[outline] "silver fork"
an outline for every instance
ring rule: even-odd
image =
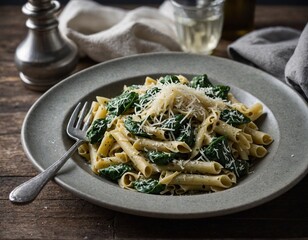
[[[78,103],[71,116],[68,123],[66,130],[67,134],[77,142],[62,156],[62,157],[49,167],[41,173],[15,188],[10,194],[9,197],[10,201],[14,203],[28,203],[34,200],[48,181],[54,177],[61,168],[72,155],[78,148],[79,146],[87,141],[86,136],[86,132],[90,124],[91,120],[89,116],[87,116],[87,120],[83,123],[88,111],[88,104],[86,101],[81,110],[81,103]]]

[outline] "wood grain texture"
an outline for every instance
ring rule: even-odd
[[[37,174],[36,170],[24,154],[20,140],[20,132],[23,120],[27,112],[34,102],[40,97],[41,93],[31,91],[25,88],[19,78],[14,62],[14,51],[26,33],[25,22],[26,18],[18,6],[0,6],[0,13],[0,239],[164,239],[169,238],[190,239],[197,238],[202,239],[211,238],[227,239],[244,238],[308,238],[308,209],[307,205],[308,193],[308,177],[304,178],[300,183],[283,195],[261,206],[238,213],[220,217],[194,220],[178,220],[154,219],[129,215],[99,207],[77,197],[62,188],[52,181],[48,183],[35,201],[28,205],[14,205],[8,201],[8,195],[13,188]],[[255,29],[277,25],[293,27],[299,29],[304,27],[308,18],[308,7],[272,6],[257,6],[255,18]],[[226,47],[231,43],[223,38],[213,55],[227,57]],[[81,59],[75,72],[96,64],[91,59]],[[133,6],[126,6],[127,9]]]

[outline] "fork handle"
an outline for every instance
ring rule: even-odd
[[[49,180],[53,178],[60,169],[72,155],[78,148],[79,146],[85,142],[86,141],[80,140],[78,140],[62,157],[42,172],[36,176],[25,182],[17,187],[11,192],[9,196],[9,200],[14,203],[28,203],[34,200]]]

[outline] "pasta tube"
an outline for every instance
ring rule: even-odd
[[[145,139],[143,138],[141,139],[137,139],[133,145],[134,148],[138,150],[143,150],[145,149],[158,151],[169,152],[169,151],[173,152],[188,153],[192,151],[190,147],[184,142],[174,141],[157,141],[149,139]]]
[[[124,136],[121,132],[117,130],[114,130],[110,132],[114,138],[124,151],[129,157],[138,170],[146,177],[148,177],[152,174],[153,170],[153,169],[150,163],[142,156],[140,154],[133,146],[129,141],[127,137]]]
[[[216,176],[192,174],[181,174],[183,173],[179,174],[173,178],[172,179],[169,184],[173,184],[180,185],[182,184],[187,185],[197,185],[201,186],[204,185],[209,186],[213,186],[225,188],[229,188],[232,186],[232,182],[229,176],[227,175],[218,175]]]
[[[249,127],[245,127],[243,131],[249,134],[250,134],[253,140],[253,142],[257,144],[268,145],[273,141],[272,137],[268,134],[261,131],[256,130]]]
[[[165,166],[160,166],[156,167],[161,171],[165,171],[167,170],[171,171],[175,171],[187,173],[191,173],[210,174],[219,174],[223,168],[222,165],[217,162],[211,161],[213,162],[196,161],[198,160],[192,161],[176,161],[176,160],[171,163]]]

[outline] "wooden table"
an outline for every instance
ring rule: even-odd
[[[134,216],[105,209],[89,203],[76,197],[53,182],[49,182],[36,201],[28,205],[20,206],[13,205],[8,199],[8,195],[13,188],[37,174],[37,172],[25,155],[20,142],[20,132],[22,123],[26,113],[33,103],[40,97],[41,93],[30,91],[22,85],[13,61],[15,48],[24,37],[26,32],[24,24],[26,18],[22,14],[19,6],[0,6],[0,190],[0,239],[143,239],[182,238],[186,239],[199,238],[278,238],[286,237],[308,238],[308,180],[307,176],[291,190],[279,197],[261,206],[235,214],[205,219],[191,220],[178,220],[156,219]],[[256,13],[256,28],[281,25],[303,29],[308,18],[308,7],[274,6],[257,6]],[[214,55],[226,57],[226,47],[230,42],[223,39]],[[92,65],[96,63],[88,59],[82,59],[79,64],[77,71]]]

